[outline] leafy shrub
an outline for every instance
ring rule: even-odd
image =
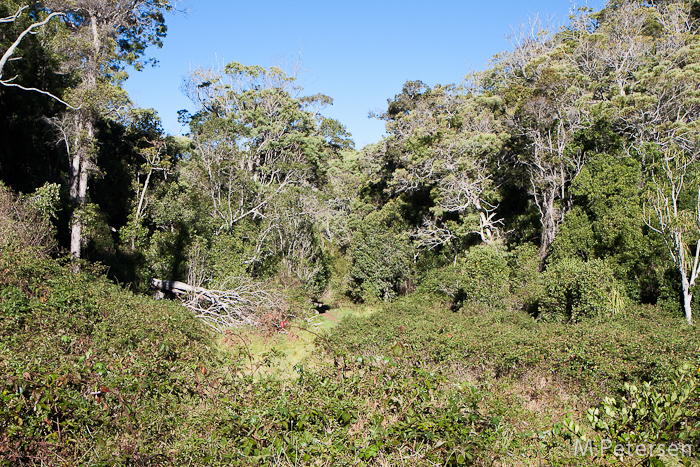
[[[601,317],[607,314],[615,314],[621,311],[624,305],[620,288],[611,270],[603,260],[592,260],[587,262],[574,258],[565,258],[549,267],[544,274],[544,294],[539,303],[540,311],[548,316],[570,322],[574,322],[583,317]]]
[[[588,409],[586,419],[597,434],[595,442],[597,446],[603,446],[604,441],[613,446],[644,446],[644,450],[633,453],[654,461],[650,465],[661,466],[665,465],[659,458],[653,455],[655,446],[657,455],[672,446],[676,446],[676,453],[689,456],[698,447],[691,444],[697,442],[700,432],[700,407],[698,403],[700,388],[694,368],[687,364],[676,370],[668,390],[653,386],[647,381],[639,388],[635,384],[624,383],[625,394],[620,398],[605,397],[601,406]],[[579,425],[567,418],[564,425],[585,444],[589,441]],[[627,452],[616,452],[612,449],[603,453],[622,458]]]
[[[350,274],[354,284],[354,294],[366,302],[372,303],[381,300],[388,301],[409,290],[412,271],[412,249],[407,231],[401,228],[402,223],[398,214],[389,205],[381,211],[370,213],[363,219],[355,223],[355,229],[350,254],[352,262]]]
[[[59,188],[57,184],[47,184],[36,190],[33,195],[18,196],[14,194],[10,190],[0,183],[0,248],[12,248],[12,246],[22,248],[31,248],[41,255],[46,255],[56,248],[57,243],[54,237],[54,230],[51,219],[54,215],[59,196]]]
[[[537,246],[530,244],[516,245],[509,253],[508,259],[511,275],[511,286],[512,300],[521,308],[530,311],[537,307],[538,300],[543,294],[543,290],[544,284],[542,275],[539,271],[539,252]]]
[[[510,272],[507,261],[507,253],[502,249],[489,245],[479,245],[469,249],[464,256],[457,260],[456,265],[447,267],[435,272],[427,277],[420,290],[446,298],[452,303],[451,307],[454,312],[467,304],[488,308],[501,307],[509,303]]]
[[[462,286],[464,301],[492,307],[501,307],[508,301],[509,289],[509,270],[505,251],[499,248],[487,245],[479,245],[470,249],[461,262],[461,277],[463,282]]]
[[[138,452],[169,439],[171,433],[188,413],[196,383],[194,370],[212,364],[211,338],[188,311],[179,306],[136,296],[110,283],[87,267],[77,274],[53,259],[38,257],[33,250],[5,250],[0,250],[0,365],[4,370],[0,387],[0,465],[29,465],[71,463],[98,465],[126,465],[149,457]],[[79,451],[86,456],[79,461],[74,457]]]

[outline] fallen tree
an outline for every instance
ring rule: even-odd
[[[282,323],[289,318],[289,305],[283,296],[270,291],[265,283],[258,283],[245,279],[238,278],[230,282],[237,284],[233,287],[225,290],[209,289],[193,286],[183,282],[157,279],[152,279],[151,284],[155,290],[175,296],[181,300],[183,304],[208,325],[218,332],[223,333],[230,328],[245,325],[257,327],[283,327]]]

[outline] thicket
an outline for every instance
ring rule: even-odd
[[[8,370],[2,381],[0,448],[9,463],[74,462],[101,465],[305,463],[314,458],[332,465],[416,459],[446,464],[509,456],[508,445],[541,459],[565,458],[566,429],[581,437],[582,426],[539,423],[540,431],[523,429],[507,395],[489,390],[541,376],[548,385],[565,383],[586,407],[558,399],[550,414],[586,410],[605,396],[603,411],[621,427],[642,430],[677,433],[679,418],[661,423],[661,402],[678,387],[688,401],[697,395],[695,380],[674,372],[684,364],[698,365],[698,342],[691,314],[700,297],[694,290],[700,270],[700,174],[698,2],[686,0],[643,2],[629,0],[574,12],[567,27],[554,31],[535,23],[513,33],[513,48],[458,85],[436,86],[409,80],[375,117],[385,122],[387,137],[358,150],[342,123],[322,116],[330,96],[304,94],[293,71],[230,62],[217,69],[194,69],[182,86],[194,108],[179,115],[191,130],[186,137],[165,136],[155,111],[134,108],[120,86],[124,65],[141,59],[147,45],[160,43],[167,1],[135,4],[151,10],[118,11],[90,1],[25,38],[3,72],[77,105],[70,109],[42,94],[0,86],[0,364]],[[153,277],[221,290],[232,284],[265,284],[271,295],[290,297],[283,306],[271,305],[256,323],[278,331],[322,301],[380,306],[372,318],[344,320],[330,336],[321,336],[313,366],[299,366],[293,379],[253,378],[243,371],[253,356],[228,351],[187,310],[174,303],[155,303],[145,295]],[[0,1],[3,51],[34,21],[60,11],[64,2],[34,2],[25,13],[14,1]],[[96,57],[66,46],[89,32],[74,20],[99,18]],[[683,432],[697,445],[697,407],[684,404]],[[609,430],[611,424],[594,411],[589,413],[593,431]],[[271,350],[262,361],[271,366],[280,356]],[[93,81],[75,63],[90,63]],[[529,452],[523,433],[538,437]]]
[[[251,361],[244,348],[225,346],[182,306],[135,295],[104,279],[101,271],[71,272],[70,263],[39,257],[30,250],[2,253],[0,364],[5,369],[0,392],[0,456],[6,465],[25,465],[86,463],[92,465],[341,465],[432,462],[450,465],[480,465],[498,458],[507,462],[515,452],[524,462],[553,461],[584,465],[613,459],[577,458],[561,412],[570,413],[579,428],[577,435],[596,433],[575,417],[610,395],[623,394],[631,384],[646,387],[643,398],[672,393],[674,371],[690,361],[694,373],[700,360],[700,339],[694,327],[679,327],[677,317],[650,307],[634,307],[621,316],[567,323],[534,319],[523,311],[484,306],[454,313],[420,292],[394,302],[368,318],[346,319],[318,341],[316,355],[296,366],[292,374],[254,373],[264,365],[272,370],[284,355],[273,349]],[[658,440],[681,440],[698,448],[694,428],[699,416],[694,404],[684,405],[683,426],[658,425]],[[696,398],[694,385],[682,397]]]
[[[410,80],[376,117],[385,121],[388,137],[357,151],[343,124],[321,115],[331,97],[304,95],[294,72],[230,62],[220,70],[196,69],[186,78],[184,89],[194,108],[180,117],[191,126],[188,137],[166,137],[153,110],[132,109],[116,118],[107,113],[96,115],[91,164],[98,170],[78,217],[65,157],[47,165],[32,154],[49,139],[36,132],[40,141],[25,140],[34,166],[45,166],[47,176],[33,184],[59,183],[61,199],[54,222],[61,247],[69,247],[69,217],[82,219],[82,257],[108,266],[109,276],[144,292],[153,277],[219,288],[234,276],[273,282],[297,295],[347,297],[369,303],[388,301],[434,283],[433,293],[450,296],[456,309],[466,302],[506,305],[514,300],[534,313],[555,314],[567,319],[619,310],[624,302],[660,304],[672,310],[695,302],[693,256],[700,233],[693,218],[697,203],[697,110],[695,100],[696,29],[693,2],[676,1],[644,6],[635,1],[611,4],[600,12],[578,10],[564,29],[554,32],[536,24],[513,35],[514,49],[496,58],[488,69],[468,76],[461,85],[433,86]],[[59,62],[65,51],[51,49],[51,40],[68,33],[58,27],[42,29],[43,42],[26,41],[28,58],[48,53]],[[537,248],[537,272],[518,271],[516,257],[533,246]],[[2,176],[8,186],[31,192],[14,170]],[[15,151],[0,151],[2,168],[14,169]],[[8,108],[6,115],[26,116],[24,101]],[[8,107],[16,96],[28,96],[15,89],[2,89]],[[609,51],[633,43],[624,62]],[[51,92],[68,95],[71,82],[61,80]],[[62,118],[53,107],[42,121],[56,123]],[[22,59],[7,65],[19,72],[32,61]],[[601,290],[586,290],[598,278],[604,282]],[[615,296],[611,306],[602,303],[606,292]],[[17,30],[28,20],[23,17],[10,24]]]

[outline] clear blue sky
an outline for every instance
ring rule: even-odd
[[[193,110],[193,105],[180,91],[181,84],[190,69],[237,61],[247,65],[272,66],[283,56],[293,63],[300,54],[305,71],[299,78],[308,94],[322,93],[334,98],[334,105],[323,111],[326,116],[338,119],[353,135],[357,148],[380,140],[384,132],[383,122],[368,118],[368,111],[386,108],[387,100],[399,93],[406,80],[421,80],[429,85],[459,83],[469,71],[484,69],[493,55],[511,48],[505,36],[518,24],[537,13],[542,20],[553,16],[555,24],[566,23],[572,3],[568,0],[452,0],[415,1],[407,0],[301,1],[265,0],[243,1],[217,0],[182,0],[180,8],[188,12],[167,14],[168,33],[162,49],[150,48],[148,54],[161,62],[157,67],[132,73],[125,86],[137,106],[157,109],[167,133],[178,134],[188,131],[177,123],[177,111],[181,109]],[[588,0],[587,5],[597,10],[606,4],[607,0]]]

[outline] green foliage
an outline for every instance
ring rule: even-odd
[[[318,359],[298,365],[292,379],[241,375],[250,355],[219,349],[199,322],[180,306],[136,296],[108,283],[94,269],[75,274],[56,261],[38,257],[30,251],[3,252],[0,256],[0,364],[8,370],[0,381],[0,419],[8,444],[0,444],[0,456],[6,465],[34,465],[65,460],[94,465],[284,465],[315,462],[337,465],[386,462],[398,466],[410,448],[412,458],[440,465],[466,465],[486,459],[510,459],[507,450],[519,445],[516,439],[503,448],[504,435],[523,415],[498,385],[531,372],[555,376],[588,402],[589,391],[609,393],[623,387],[621,382],[645,380],[664,385],[679,356],[693,360],[699,358],[700,338],[695,328],[677,328],[677,319],[655,310],[637,309],[609,321],[584,320],[571,324],[537,321],[525,313],[493,307],[489,313],[449,313],[430,296],[416,294],[396,300],[368,318],[345,320],[319,340]],[[284,356],[275,350],[263,353],[260,363],[271,367]],[[501,265],[503,253],[474,250],[473,257],[485,256]],[[522,444],[531,444],[533,439],[524,434]],[[467,374],[478,374],[478,379],[464,379]]]
[[[583,261],[579,259],[572,258],[562,260],[550,266],[544,274],[544,293],[539,303],[539,310],[544,316],[569,322],[574,322],[584,318],[600,318],[618,314],[623,311],[624,303],[618,284],[609,266],[603,261],[595,259],[590,261]]]
[[[689,461],[697,440],[700,435],[700,408],[697,403],[699,388],[696,368],[686,364],[677,369],[667,388],[662,388],[645,381],[639,388],[636,384],[624,383],[624,396],[619,398],[605,397],[600,407],[589,408],[585,418],[596,433],[595,444],[599,446],[604,442],[616,446],[644,446],[643,458],[655,465],[665,465],[657,456],[664,456],[671,449],[677,453],[686,466]],[[565,425],[581,442],[588,443],[587,437],[579,425],[567,418]],[[621,457],[629,454],[625,451],[617,452],[609,450],[603,454]]]
[[[374,303],[380,300],[390,300],[409,290],[412,273],[412,257],[413,249],[407,232],[401,229],[402,221],[396,205],[387,205],[383,210],[371,213],[361,219],[357,219],[351,227],[355,229],[349,253],[351,260],[350,276],[353,282],[353,293],[367,303]]]
[[[244,263],[244,246],[242,238],[223,232],[214,237],[210,252],[211,257],[210,259],[211,263],[210,270],[212,274],[212,281],[219,284],[224,283],[231,278],[246,276],[246,266]],[[190,260],[190,265],[192,268],[192,263]]]
[[[535,245],[529,244],[515,245],[509,252],[508,260],[511,276],[510,280],[512,297],[511,298],[516,306],[534,313],[538,305],[538,301],[544,292],[544,277],[539,271],[539,263],[540,261],[538,249]]]
[[[46,255],[55,250],[57,243],[54,238],[55,230],[51,222],[55,215],[59,202],[59,188],[57,184],[47,184],[37,189],[32,195],[18,196],[0,182],[0,248],[8,249],[19,248],[31,249],[41,255]]]
[[[482,245],[470,248],[463,259],[459,260],[461,272],[460,276],[462,283],[460,287],[465,302],[470,302],[480,306],[491,308],[505,307],[508,303],[509,289],[509,271],[506,252],[501,248],[489,245]]]
[[[550,263],[565,258],[578,258],[585,261],[592,259],[604,259],[611,268],[616,278],[620,281],[629,297],[642,302],[655,302],[659,296],[660,272],[654,269],[654,260],[663,254],[663,245],[655,236],[646,234],[642,216],[642,181],[641,164],[635,158],[597,153],[589,156],[586,164],[572,184],[572,191],[576,198],[576,204],[567,215],[554,244]],[[605,132],[598,128],[598,132],[591,131],[587,136],[595,140],[581,143],[585,146],[604,143]]]
[[[508,255],[501,247],[490,245],[479,245],[471,248],[458,258],[453,265],[429,273],[419,287],[419,291],[431,293],[440,296],[450,302],[453,312],[463,307],[487,310],[505,308],[509,305],[510,293],[510,269],[508,263]]]
[[[209,335],[187,310],[174,304],[160,303],[123,291],[90,271],[73,274],[55,261],[27,254],[2,252],[0,270],[4,272],[0,286],[0,362],[6,370],[0,384],[1,465],[37,465],[41,462],[73,461],[95,465],[252,465],[317,461],[343,466],[380,459],[400,459],[406,446],[425,446],[420,455],[432,462],[457,466],[482,456],[501,420],[482,413],[479,392],[442,390],[449,386],[447,378],[401,358],[343,358],[339,367],[331,364],[308,370],[299,365],[297,378],[289,382],[272,377],[254,379],[237,375],[243,356],[215,352]],[[284,355],[270,351],[263,359],[270,365]]]
[[[140,457],[139,446],[153,446],[170,438],[170,432],[187,411],[183,405],[190,397],[194,382],[192,370],[213,357],[207,346],[210,337],[185,309],[165,304],[157,305],[147,298],[134,296],[109,283],[94,272],[71,273],[53,260],[36,257],[31,250],[11,252],[5,248],[0,256],[0,271],[4,271],[0,283],[0,362],[6,370],[0,385],[0,424],[3,428],[3,441],[0,450],[4,465],[31,465],[33,458],[52,460],[73,456],[77,452],[88,453],[83,461],[94,465],[114,461],[122,465]],[[152,414],[167,411],[168,415],[156,420]],[[87,446],[84,439],[92,440]]]

